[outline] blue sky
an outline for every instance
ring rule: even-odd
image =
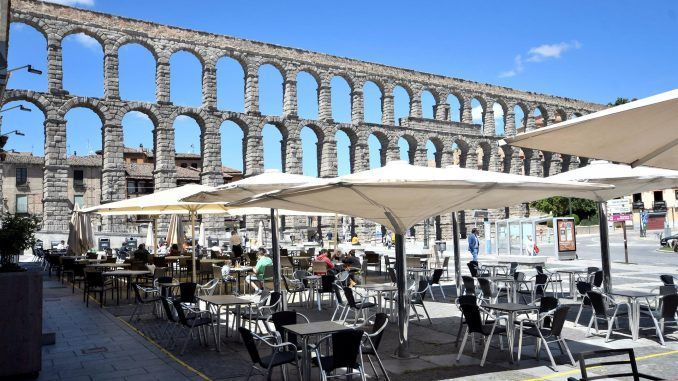
[[[273,43],[505,86],[605,103],[620,97],[644,97],[678,87],[678,3],[670,1],[612,1],[509,2],[499,1],[473,2],[410,2],[402,1],[376,2],[260,1],[255,4],[244,0],[195,2],[189,7],[181,0],[58,0],[71,5],[134,18]],[[73,35],[63,41],[64,87],[75,95],[103,96],[103,55],[100,45],[84,35]],[[121,96],[125,99],[154,101],[154,60],[141,46],[127,45],[120,52]],[[180,53],[171,58],[171,98],[177,104],[200,105],[200,64],[189,53]],[[67,136],[68,154],[82,154],[101,148],[100,121],[89,110],[75,109],[68,114]],[[46,43],[39,34],[27,26],[11,25],[9,68],[29,63],[46,71]],[[20,128],[27,137],[12,137],[6,148],[43,154],[42,114],[13,110],[3,114],[3,131]],[[221,109],[243,111],[243,73],[234,61],[222,60],[218,66],[218,105]],[[280,114],[282,110],[281,76],[271,66],[260,69],[261,111],[268,114]],[[123,121],[125,145],[152,147],[152,124],[140,114],[128,114]],[[225,124],[222,128],[222,160],[225,165],[242,169],[240,138],[242,134],[236,126]],[[191,118],[183,117],[175,122],[177,151],[199,151],[198,127]],[[299,75],[298,82],[300,116],[317,118],[314,80],[309,76]],[[333,115],[337,121],[350,121],[350,109],[348,84],[332,81]],[[279,132],[270,126],[265,129],[264,142],[265,167],[280,168]],[[16,71],[10,79],[9,87],[46,90],[46,75],[38,76]],[[308,128],[302,132],[305,174],[316,175],[315,136]],[[380,122],[379,90],[368,86],[365,90],[366,121]],[[348,138],[338,134],[339,174],[348,172]],[[406,116],[408,100],[402,89],[395,89],[396,118]],[[371,166],[378,165],[378,145],[373,137],[370,141]],[[431,116],[432,99],[424,98],[423,103],[424,116]],[[473,115],[478,122],[480,108],[476,105]],[[404,155],[406,145],[400,144]]]

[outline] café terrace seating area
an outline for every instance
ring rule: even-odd
[[[450,258],[408,255],[406,299],[409,313],[409,350],[413,359],[397,359],[392,356],[398,347],[397,282],[392,253],[360,252],[361,267],[352,267],[335,257],[332,270],[327,262],[316,261],[313,251],[281,252],[281,292],[275,292],[272,267],[265,267],[258,294],[246,280],[258,260],[254,252],[245,253],[240,259],[200,252],[195,262],[196,279],[192,282],[193,262],[190,255],[149,257],[148,262],[89,253],[85,256],[67,256],[64,250],[34,250],[34,261],[50,282],[60,284],[73,295],[82,293],[82,302],[89,309],[101,307],[127,324],[150,341],[211,379],[242,379],[271,373],[273,379],[321,379],[326,376],[352,374],[357,378],[406,379],[409,370],[428,371],[431,377],[471,376],[491,372],[535,371],[539,377],[562,373],[579,378],[580,358],[596,357],[594,352],[630,347],[642,353],[651,348],[677,348],[675,332],[678,297],[672,274],[657,274],[653,283],[642,291],[617,288],[607,293],[602,289],[603,272],[596,266],[578,267],[530,261],[500,262],[495,255],[479,262],[462,262],[461,287],[456,290]],[[623,350],[610,355],[629,356]],[[630,366],[612,365],[623,369],[630,371]]]

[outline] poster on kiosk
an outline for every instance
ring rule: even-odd
[[[553,219],[553,226],[555,230],[556,242],[554,247],[558,260],[573,260],[577,258],[576,249],[576,237],[575,220],[571,217],[557,217]]]

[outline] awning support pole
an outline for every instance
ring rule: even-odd
[[[457,296],[461,296],[462,292],[461,291],[461,271],[459,239],[459,231],[457,221],[457,212],[452,212],[452,228],[454,248],[454,258],[455,278],[456,290]]]
[[[196,282],[197,277],[196,276],[196,253],[195,230],[195,212],[190,212],[191,224],[192,249],[192,282]]]
[[[270,208],[271,228],[272,255],[273,269],[273,283],[275,292],[281,292],[281,272],[280,253],[280,249],[278,241],[278,235],[277,220],[275,210],[276,209]]]
[[[402,233],[395,235],[396,282],[397,288],[397,302],[398,324],[399,344],[394,355],[397,358],[411,358],[409,351],[408,331],[409,315],[409,296],[407,290],[407,273],[405,253],[404,237]]]
[[[607,214],[607,207],[605,202],[599,202],[597,203],[599,219],[599,230],[601,254],[601,265],[603,273],[603,286],[606,293],[612,290],[611,278],[610,255]]]

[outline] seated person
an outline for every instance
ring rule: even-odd
[[[142,261],[143,263],[147,263],[149,262],[150,252],[145,248],[145,244],[141,243],[142,244],[139,244],[137,249],[133,252],[133,256],[135,260]]]
[[[342,259],[343,254],[342,254],[341,250],[337,249],[338,250],[335,250],[332,256],[332,261],[341,261]]]
[[[169,256],[180,256],[181,254],[181,253],[177,244],[172,244],[169,251]]]
[[[267,252],[265,248],[261,247],[257,252],[257,260],[256,264],[253,269],[254,274],[248,275],[246,278],[246,280],[255,291],[255,294],[258,295],[262,293],[262,290],[259,288],[258,283],[263,283],[264,279],[264,275],[266,266],[272,266],[273,264],[271,259],[267,256]]]
[[[346,256],[343,260],[344,266],[345,264],[345,268],[349,268],[360,269],[361,267],[361,263],[359,258],[357,258],[355,254],[355,250],[350,250]]]
[[[325,249],[321,249],[323,250],[320,250],[319,254],[315,259],[315,261],[321,261],[326,263],[327,264],[328,272],[334,273],[334,268],[335,266],[331,259],[328,256],[328,251]]]

